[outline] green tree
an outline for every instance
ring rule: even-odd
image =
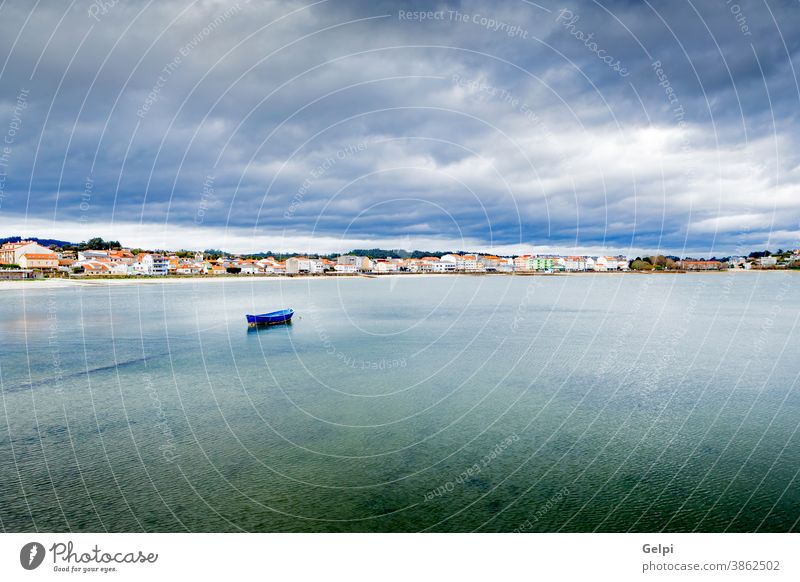
[[[644,271],[650,271],[655,269],[654,265],[648,261],[640,259],[636,259],[631,262],[630,268],[633,270]]]

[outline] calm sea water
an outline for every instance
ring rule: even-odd
[[[795,273],[741,273],[720,275],[519,277],[410,277],[192,282],[46,290],[30,285],[0,292],[0,524],[5,531],[655,531],[797,531],[800,514],[799,276]],[[243,314],[287,307],[297,310],[294,325],[248,332]]]

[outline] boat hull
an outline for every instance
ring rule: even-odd
[[[295,311],[289,309],[273,312],[254,315],[246,314],[248,325],[252,327],[266,325],[277,325],[290,323],[293,315]]]

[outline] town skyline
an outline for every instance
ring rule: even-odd
[[[616,272],[709,272],[729,270],[800,269],[800,249],[772,255],[769,251],[754,252],[747,256],[738,256],[709,260],[660,255],[630,259],[624,255],[610,256],[529,254],[507,257],[488,254],[438,253],[377,249],[358,249],[346,254],[276,256],[266,253],[255,255],[231,255],[218,250],[196,251],[153,251],[123,248],[119,242],[94,238],[74,246],[57,240],[48,247],[34,240],[14,240],[0,245],[0,278],[17,280],[49,278],[68,279],[90,277],[245,276],[350,275],[427,274],[542,274]]]
[[[765,255],[791,253],[800,249],[800,245],[786,248],[758,248],[740,249],[736,252],[727,254],[698,255],[690,253],[676,254],[668,251],[634,252],[621,253],[611,249],[602,249],[598,252],[581,252],[574,249],[563,252],[559,252],[537,249],[536,245],[525,245],[520,252],[493,252],[487,249],[446,248],[430,249],[397,247],[393,248],[373,247],[356,248],[352,247],[334,251],[283,249],[265,249],[248,252],[238,252],[215,245],[193,248],[187,246],[161,247],[150,247],[125,244],[119,241],[97,237],[91,237],[75,242],[39,236],[24,236],[15,234],[0,238],[0,243],[23,241],[34,241],[47,246],[51,246],[75,248],[83,246],[88,250],[104,250],[104,247],[92,247],[90,241],[101,241],[107,245],[112,242],[115,246],[106,248],[133,250],[150,253],[202,253],[223,256],[254,257],[279,256],[288,258],[293,256],[332,257],[354,254],[368,256],[371,251],[379,251],[379,258],[384,258],[391,252],[397,253],[400,258],[417,257],[428,255],[462,254],[489,255],[511,258],[525,255],[548,256],[584,256],[588,257],[609,256],[625,256],[631,259],[637,257],[663,256],[677,259],[722,260],[734,257],[759,257]]]

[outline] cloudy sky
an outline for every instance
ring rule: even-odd
[[[136,0],[0,1],[0,236],[31,235],[76,241],[99,235],[136,247],[222,248],[236,252],[271,250],[336,251],[360,247],[521,251],[657,251],[707,256],[800,246],[800,80],[800,6],[796,1],[536,2],[245,1]]]

